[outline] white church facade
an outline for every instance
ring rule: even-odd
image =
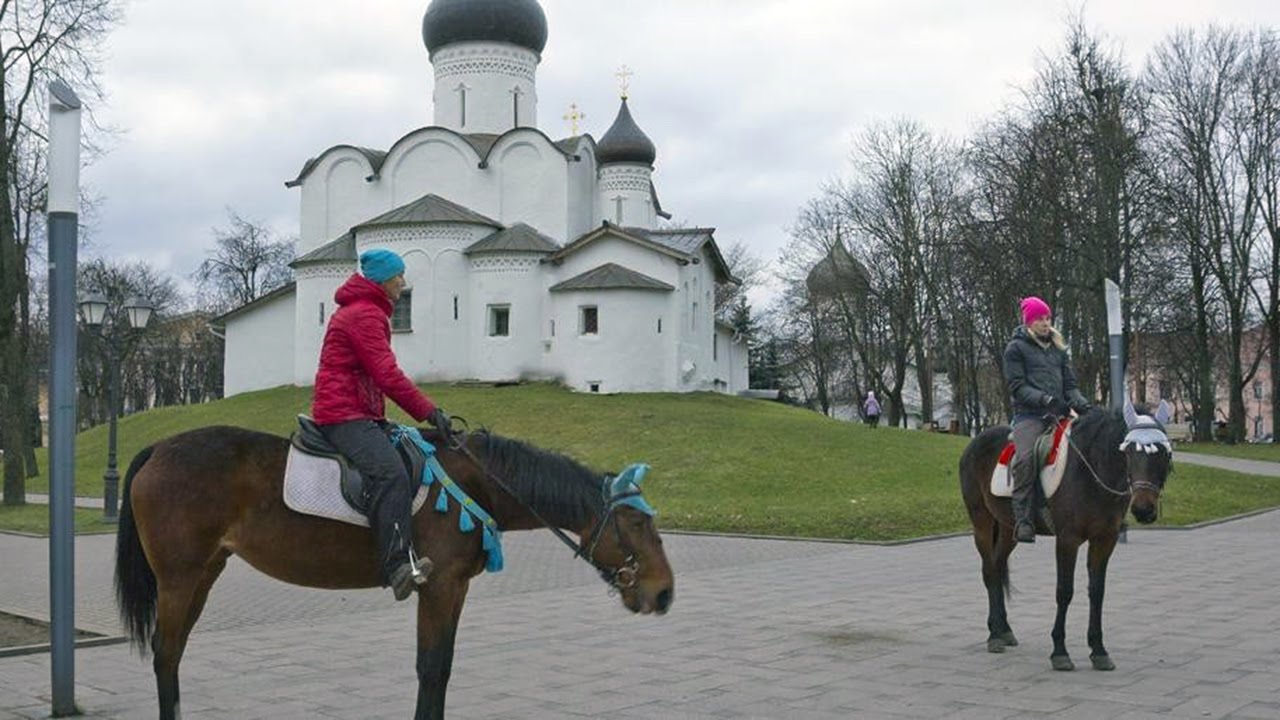
[[[300,235],[294,282],[219,318],[226,336],[225,395],[286,384],[312,385],[326,321],[332,316],[334,291],[356,268],[357,254],[374,246],[395,250],[405,258],[408,289],[392,316],[393,347],[404,371],[419,382],[554,380],[583,392],[712,391],[735,393],[747,388],[747,347],[730,326],[714,317],[716,284],[735,282],[709,228],[665,229],[652,177],[656,148],[631,117],[625,93],[615,121],[598,142],[588,134],[554,141],[537,128],[536,72],[547,37],[546,18],[536,0],[432,0],[423,20],[423,36],[434,70],[434,123],[405,134],[385,151],[338,144],[307,161],[287,186],[300,192]]]

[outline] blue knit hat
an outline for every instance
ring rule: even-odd
[[[387,249],[376,248],[365,251],[360,255],[359,260],[361,273],[368,279],[377,283],[383,283],[405,271],[405,263],[399,254]]]

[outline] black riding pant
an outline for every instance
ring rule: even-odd
[[[412,485],[399,451],[393,446],[388,435],[389,425],[368,420],[358,420],[333,425],[321,426],[322,432],[332,445],[343,454],[362,476],[364,493],[369,509],[368,516],[374,531],[378,549],[383,585],[389,584],[390,573],[397,567],[409,561],[409,548],[412,541]]]
[[[1015,501],[1021,498],[1025,502],[1031,503],[1036,496],[1034,491],[1035,483],[1035,445],[1038,438],[1047,431],[1049,424],[1041,417],[1025,417],[1017,420],[1013,426],[1012,437],[1015,447],[1015,451],[1009,467]]]

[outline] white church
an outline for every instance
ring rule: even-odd
[[[555,380],[581,392],[708,391],[735,393],[747,388],[747,345],[714,314],[716,284],[735,282],[709,228],[661,229],[662,210],[652,179],[656,148],[631,117],[624,92],[615,121],[598,141],[588,134],[553,140],[537,127],[537,70],[547,38],[547,20],[537,0],[433,0],[425,13],[421,30],[434,70],[434,123],[407,133],[384,150],[337,144],[308,160],[287,186],[300,192],[300,232],[294,282],[224,315],[226,396],[285,384],[312,385],[326,323],[334,311],[333,292],[356,270],[358,253],[375,246],[395,250],[405,258],[407,289],[392,315],[393,347],[405,372],[419,382]]]

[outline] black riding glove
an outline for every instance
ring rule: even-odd
[[[436,408],[429,417],[428,420],[437,430],[446,444],[452,444],[453,434],[449,415],[440,408]]]
[[[1047,414],[1058,418],[1066,416],[1071,409],[1065,401],[1046,395],[1044,402]]]
[[[1082,399],[1079,399],[1071,403],[1070,409],[1080,416],[1087,414],[1092,409],[1093,405],[1087,401]]]

